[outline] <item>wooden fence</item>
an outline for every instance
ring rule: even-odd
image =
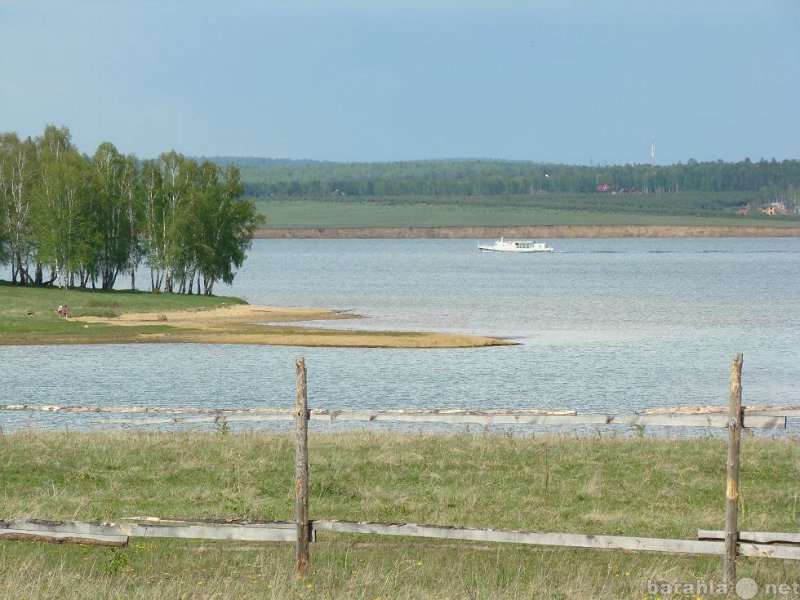
[[[570,547],[719,555],[723,556],[723,579],[730,587],[736,583],[736,556],[748,556],[800,560],[800,533],[741,532],[737,529],[739,497],[739,455],[742,428],[786,428],[786,416],[775,410],[765,410],[758,414],[745,410],[742,404],[741,383],[742,355],[737,353],[732,364],[730,405],[727,413],[683,414],[578,414],[574,411],[526,410],[310,410],[307,405],[307,382],[305,361],[301,357],[296,360],[297,397],[294,409],[217,410],[213,409],[161,409],[157,412],[200,413],[192,417],[179,416],[117,421],[131,425],[173,423],[294,421],[296,446],[295,477],[296,501],[296,520],[291,522],[164,520],[153,518],[131,518],[132,523],[89,523],[72,521],[12,520],[0,521],[0,539],[31,539],[111,545],[124,545],[129,537],[164,537],[266,541],[292,541],[297,544],[296,567],[298,575],[305,576],[309,563],[309,547],[319,531]],[[394,422],[498,425],[523,424],[547,425],[614,424],[728,428],[729,432],[725,500],[725,529],[721,531],[699,531],[695,540],[537,532],[522,532],[440,526],[309,519],[308,490],[308,421]],[[8,405],[1,410],[46,410],[56,412],[115,412],[114,408],[66,407],[35,407]],[[121,408],[115,410],[131,413],[152,413],[156,410]],[[785,411],[797,415],[797,409]]]
[[[453,425],[480,425],[488,427],[498,425],[535,425],[550,426],[605,425],[727,428],[729,420],[728,412],[684,414],[673,413],[581,414],[573,410],[527,409],[515,410],[413,409],[384,410],[308,409],[309,422],[414,423]],[[9,405],[0,405],[0,410],[61,413],[110,413],[136,415],[156,415],[143,418],[139,417],[111,418],[102,420],[100,424],[129,426],[164,425],[234,424],[268,422],[295,422],[294,409],[266,408],[238,409],[116,407]],[[800,408],[745,411],[746,428],[771,429],[786,429],[787,416],[800,416]]]

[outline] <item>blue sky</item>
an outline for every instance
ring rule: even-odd
[[[653,139],[658,164],[673,164],[687,160],[800,159],[800,0],[283,0],[74,0],[70,1],[2,0],[0,7],[0,131],[13,131],[23,137],[40,135],[46,124],[67,125],[78,148],[89,155],[104,141],[144,159],[172,149],[191,156],[231,155],[360,162],[448,158],[486,158],[589,165],[649,163]]]

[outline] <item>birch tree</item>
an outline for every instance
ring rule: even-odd
[[[12,284],[25,284],[34,281],[28,271],[34,260],[35,242],[32,229],[32,210],[34,198],[33,191],[37,176],[37,166],[36,147],[30,137],[21,142],[15,133],[0,134],[0,220],[0,238],[4,241],[0,250],[0,262],[10,262]]]
[[[37,265],[35,283],[43,283],[42,270],[45,265],[51,268],[50,284],[57,279],[60,287],[73,287],[78,276],[80,287],[85,287],[93,266],[92,252],[95,245],[96,230],[89,221],[87,208],[88,174],[86,161],[72,144],[69,129],[48,126],[42,137],[37,139],[37,148],[39,152],[39,175],[35,193],[35,202],[33,211],[34,233],[37,243],[36,255]]]
[[[194,260],[193,269],[198,274],[198,294],[200,289],[200,277],[202,277],[202,294],[212,295],[214,284],[219,280],[232,285],[235,274],[234,270],[240,268],[244,262],[256,228],[263,223],[263,218],[257,213],[254,201],[241,198],[243,188],[238,167],[229,166],[223,174],[217,166],[207,162],[200,167],[201,178],[194,209],[191,214],[192,232],[191,244]]]
[[[101,287],[105,290],[113,289],[118,274],[125,269],[135,267],[136,255],[138,215],[139,211],[138,176],[134,157],[121,155],[112,143],[106,142],[98,147],[91,162],[92,183],[89,203],[92,216],[92,226],[96,231],[98,244],[95,250],[95,266],[101,278]]]

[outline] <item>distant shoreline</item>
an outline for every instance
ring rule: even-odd
[[[506,237],[515,238],[703,238],[800,237],[800,227],[706,226],[614,225],[604,226],[526,226],[492,227],[474,226],[410,227],[334,228],[278,228],[256,230],[255,239],[477,239]]]

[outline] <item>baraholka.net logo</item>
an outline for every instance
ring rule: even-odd
[[[707,597],[716,595],[725,596],[728,592],[728,587],[725,583],[712,581],[678,582],[666,582],[649,580],[646,585],[647,597],[670,596]],[[736,596],[743,600],[751,600],[761,591],[765,598],[800,598],[800,582],[782,583],[765,583],[760,585],[752,578],[745,577],[738,580],[734,589]]]

